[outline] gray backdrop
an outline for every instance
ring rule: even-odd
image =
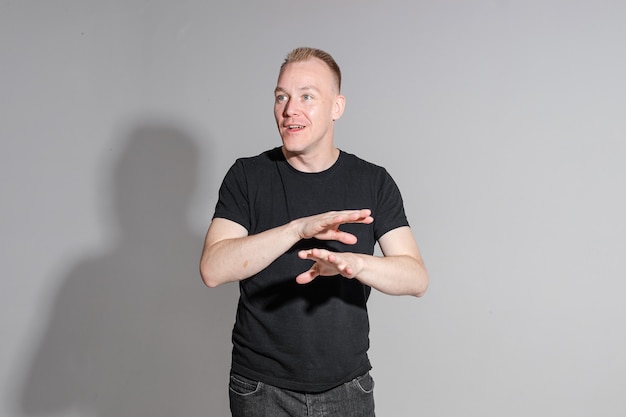
[[[331,1],[11,1],[0,1],[1,265],[1,415],[15,417],[48,416],[149,417],[226,416],[230,336],[237,295],[235,284],[211,290],[202,286],[196,266],[221,179],[236,157],[252,155],[279,144],[272,114],[272,92],[280,62],[292,47],[307,45],[329,50],[343,67],[347,109],[337,128],[337,146],[388,168],[403,190],[407,212],[430,272],[431,286],[425,298],[371,296],[372,355],[379,416],[622,416],[626,414],[626,346],[624,296],[626,149],[626,2],[549,0]]]

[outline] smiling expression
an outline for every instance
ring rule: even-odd
[[[275,94],[274,114],[283,144],[283,148],[287,155],[299,155],[332,151],[334,149],[333,138],[334,121],[340,117],[343,112],[345,100],[339,93],[336,81],[330,68],[321,59],[313,58],[305,61],[293,62],[285,65],[279,76]]]

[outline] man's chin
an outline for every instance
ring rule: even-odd
[[[288,147],[283,144],[282,149],[283,155],[288,158],[289,157],[300,155],[304,153],[304,149],[297,148],[293,147]]]
[[[287,139],[283,138],[282,143],[282,148],[284,153],[288,153],[294,155],[296,154],[300,154],[304,152],[306,148],[303,144],[299,143],[291,138]]]

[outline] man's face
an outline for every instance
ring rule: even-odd
[[[285,151],[290,154],[306,154],[314,152],[327,151],[333,148],[333,131],[334,121],[340,117],[343,111],[344,98],[338,94],[336,83],[331,70],[323,61],[314,58],[306,61],[290,63],[285,66],[279,76],[275,94],[274,113]]]

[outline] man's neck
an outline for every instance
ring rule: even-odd
[[[310,173],[322,172],[330,168],[336,162],[339,157],[340,151],[337,147],[332,147],[329,151],[314,154],[300,153],[289,153],[283,146],[282,150],[283,154],[290,165],[298,171]]]

